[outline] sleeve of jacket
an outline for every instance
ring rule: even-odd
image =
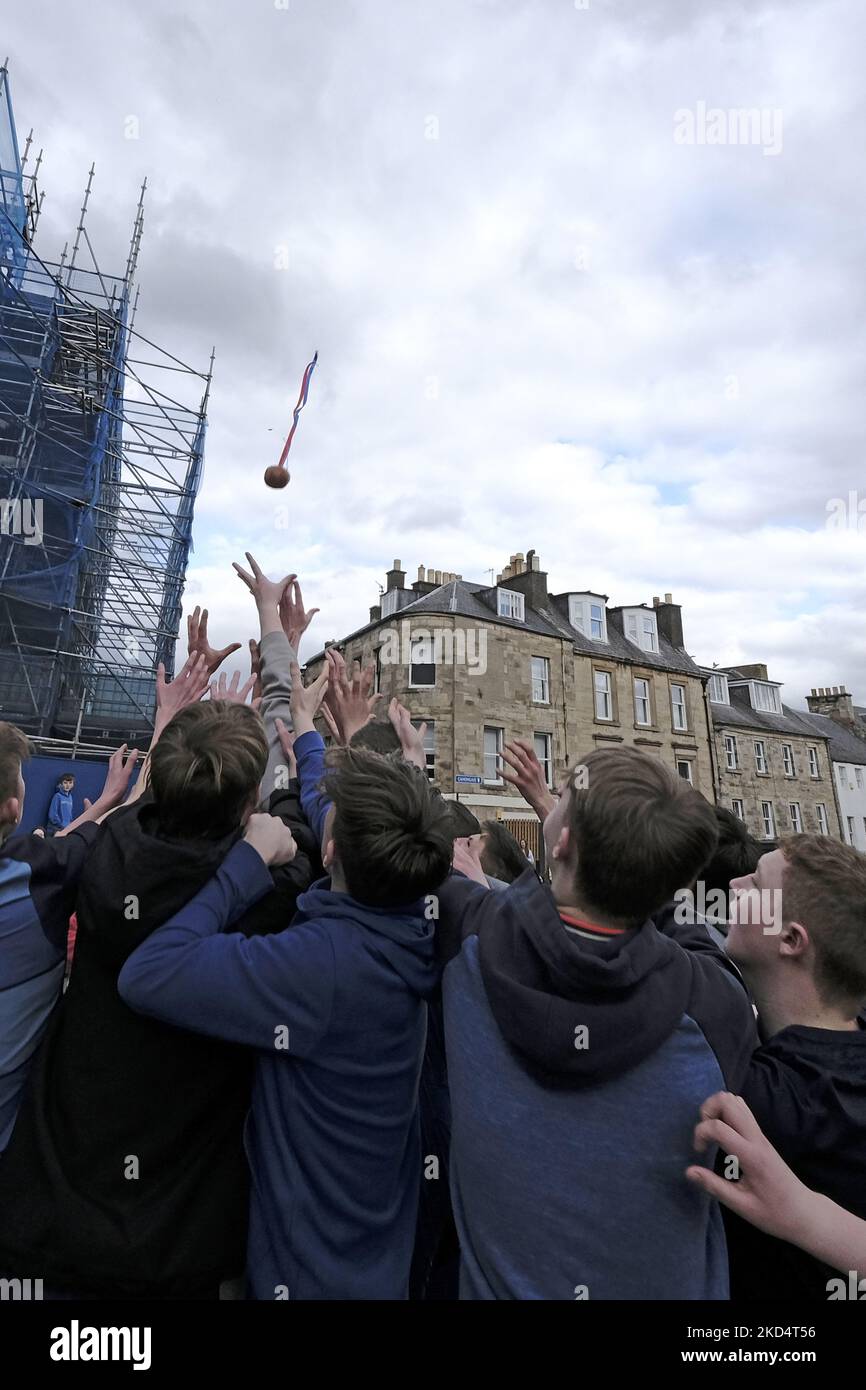
[[[460,952],[464,940],[470,935],[477,934],[482,924],[495,920],[502,908],[503,895],[474,881],[458,871],[452,870],[437,891],[437,917],[435,939],[437,960],[442,968]]]
[[[50,802],[47,817],[47,824],[52,827],[63,828],[62,823],[62,818],[60,812],[60,794],[55,792]]]
[[[102,829],[96,822],[86,822],[63,837],[44,838],[32,835],[17,835],[3,846],[3,855],[30,865],[30,896],[45,933],[56,945],[65,947],[69,919],[75,909],[78,884],[88,853]]]
[[[313,730],[297,737],[294,748],[297,765],[301,808],[316,837],[318,844],[321,845],[326,817],[331,803],[321,788],[325,769],[325,744],[318,731]]]
[[[131,1008],[167,1023],[280,1055],[306,1056],[314,1051],[328,1027],[333,1002],[335,973],[333,949],[328,933],[316,924],[305,924],[274,935],[249,937],[224,930],[272,887],[271,875],[256,851],[242,840],[232,848],[214,878],[176,915],[150,935],[127,960],[118,979],[119,994]]]
[[[260,648],[262,663],[262,695],[260,712],[264,722],[268,746],[268,759],[262,783],[262,801],[266,804],[274,791],[279,790],[280,780],[279,768],[285,768],[285,758],[276,727],[277,718],[281,719],[288,729],[292,728],[290,703],[291,697],[291,664],[297,661],[297,655],[284,632],[265,633],[261,639]]]

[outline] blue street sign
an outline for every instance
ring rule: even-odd
[[[457,774],[455,777],[455,783],[481,784],[482,780],[480,776]]]

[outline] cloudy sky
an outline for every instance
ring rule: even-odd
[[[670,590],[683,606],[687,648],[700,662],[766,661],[792,705],[813,685],[846,683],[866,703],[866,473],[863,449],[864,299],[863,50],[866,10],[854,0],[386,0],[102,0],[75,7],[33,0],[3,15],[17,120],[45,149],[39,250],[54,253],[73,228],[90,159],[97,163],[89,229],[104,269],[122,268],[141,177],[149,180],[138,329],[199,366],[217,348],[204,483],[198,500],[187,603],[208,602],[219,639],[251,636],[253,607],[229,565],[249,548],[271,572],[297,570],[308,602],[322,609],[306,640],[306,653],[362,624],[394,557],[414,576],[419,562],[484,582],[515,552],[536,548],[554,591],[591,588],[631,604]],[[321,358],[291,456],[292,484],[281,494],[264,488],[262,471],[278,457],[304,365],[317,347]],[[749,107],[762,115],[748,130],[729,114]]]

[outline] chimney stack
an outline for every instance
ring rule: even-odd
[[[684,640],[681,605],[673,603],[671,594],[666,592],[664,603],[660,603],[655,596],[653,600],[653,606],[657,616],[657,621],[660,633],[670,645],[680,650],[684,650]]]
[[[807,707],[811,713],[826,715],[842,726],[866,736],[866,729],[854,710],[853,699],[844,686],[835,686],[830,688],[813,688],[807,699]]]
[[[405,577],[400,559],[395,559],[392,568],[388,571],[386,576],[387,584],[387,590],[390,591],[396,588],[403,589]]]

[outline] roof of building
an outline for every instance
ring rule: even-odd
[[[863,737],[835,721],[830,716],[810,713],[801,713],[799,717],[828,739],[831,761],[836,762],[866,765],[866,730]]]
[[[658,632],[659,651],[655,653],[645,651],[629,641],[608,621],[607,628],[609,641],[605,642],[589,639],[572,627],[552,602],[542,609],[535,610],[525,601],[523,621],[499,616],[479,595],[490,590],[491,586],[455,579],[414,600],[387,617],[366,624],[343,638],[341,645],[385,624],[394,624],[406,616],[414,617],[423,614],[455,615],[505,627],[569,641],[575,651],[601,659],[605,658],[697,676],[701,675],[701,670],[685,651],[673,646]],[[319,651],[310,661],[317,661],[324,653]]]
[[[714,725],[724,727],[732,726],[762,732],[788,734],[800,737],[824,738],[829,735],[805,721],[814,717],[783,705],[781,714],[757,710],[749,706],[736,703],[724,704],[712,701],[710,706]],[[829,725],[834,722],[828,719]]]

